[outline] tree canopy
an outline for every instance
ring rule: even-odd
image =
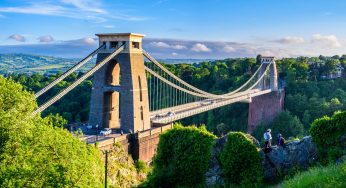
[[[0,150],[0,187],[98,187],[102,185],[103,181],[103,169],[99,151],[95,148],[87,145],[67,131],[57,126],[53,126],[48,119],[43,119],[38,115],[34,117],[30,116],[37,106],[34,95],[32,93],[25,91],[21,85],[16,83],[11,79],[6,79],[0,76],[0,137],[1,141]]]

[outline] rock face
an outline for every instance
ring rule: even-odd
[[[206,179],[206,185],[209,186],[215,185],[218,184],[224,184],[224,180],[221,175],[222,175],[222,172],[219,161],[218,162],[218,157],[222,150],[227,139],[227,135],[216,140],[216,143],[214,147],[212,152],[212,156],[211,160],[209,164],[209,168],[205,175]]]
[[[263,159],[262,165],[263,165],[265,180],[273,180],[279,176],[284,175],[297,168],[302,169],[308,168],[310,164],[314,161],[316,154],[317,150],[310,136],[307,136],[302,139],[297,141],[293,141],[286,144],[285,148],[274,146],[272,148],[272,152],[265,154],[261,152]],[[227,136],[224,136],[216,141],[215,147],[214,147],[210,164],[209,169],[205,175],[206,179],[206,186],[211,186],[216,184],[220,185],[224,185],[224,180],[222,176],[222,170],[218,161],[218,157],[224,146],[227,140]],[[246,135],[254,142],[257,147],[259,147],[258,141],[249,135]]]
[[[262,165],[263,163],[264,173],[265,179],[272,180],[279,176],[284,175],[295,169],[307,169],[314,160],[315,159],[317,150],[315,146],[312,142],[311,136],[307,136],[300,140],[287,143],[284,148],[280,147],[273,146],[272,151],[266,154],[260,152],[264,159]]]

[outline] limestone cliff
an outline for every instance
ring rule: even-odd
[[[278,177],[286,174],[293,170],[298,169],[306,169],[313,162],[316,157],[316,148],[312,141],[311,137],[307,136],[297,141],[288,142],[284,148],[275,146],[272,147],[272,152],[265,154],[261,151],[263,159],[262,165],[263,165],[265,179],[272,180]],[[212,158],[210,162],[210,167],[206,174],[206,185],[208,186],[218,184],[223,184],[222,171],[218,160],[218,156],[223,149],[223,147],[226,142],[227,136],[218,139],[213,150]],[[258,141],[248,134],[247,136],[254,142],[257,147],[259,147]]]

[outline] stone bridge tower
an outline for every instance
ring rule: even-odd
[[[123,45],[125,49],[94,74],[90,106],[89,122],[93,125],[98,125],[103,127],[122,130],[126,133],[131,131],[134,132],[150,129],[149,108],[147,82],[144,66],[144,58],[142,52],[142,41],[143,35],[131,33],[118,33],[116,34],[96,34],[99,38],[99,45],[105,45],[104,49],[101,50],[97,56],[97,63],[101,61],[113,52],[114,50]]]
[[[270,93],[252,98],[250,105],[249,103],[248,124],[248,132],[252,133],[253,130],[262,122],[269,122],[273,120],[279,112],[281,112],[284,106],[284,98],[285,94],[283,89],[279,89],[278,84],[278,79],[276,65],[274,57],[261,57],[261,64],[267,64],[271,63],[269,69],[270,79],[268,84],[264,78],[260,84],[259,82],[259,87],[266,89],[271,89],[272,91]],[[266,67],[262,67],[259,73],[263,73],[265,71]]]

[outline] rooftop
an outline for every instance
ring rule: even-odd
[[[104,36],[134,36],[143,37],[146,35],[135,33],[103,33],[99,34],[94,34],[99,37]]]

